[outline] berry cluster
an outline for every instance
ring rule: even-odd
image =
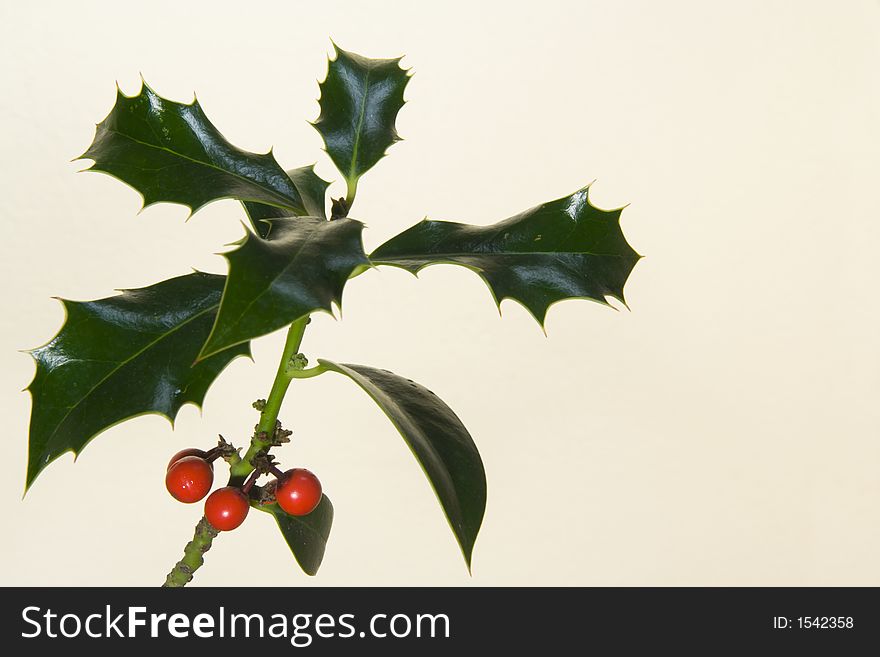
[[[213,484],[214,475],[212,462],[220,455],[219,448],[204,451],[190,447],[175,454],[168,464],[165,480],[167,490],[177,500],[186,503],[195,503],[205,498]],[[321,483],[315,475],[306,469],[296,468],[283,472],[272,466],[271,471],[277,480],[274,485],[275,500],[286,513],[295,516],[303,516],[312,512],[318,505],[322,497]],[[261,472],[255,471],[242,486],[225,486],[214,491],[205,502],[205,517],[214,528],[221,531],[233,530],[242,524],[247,516],[251,503],[251,493]]]

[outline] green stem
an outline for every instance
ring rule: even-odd
[[[211,547],[213,540],[219,533],[203,516],[195,528],[194,537],[184,548],[184,556],[168,574],[163,587],[183,587],[193,578],[193,574],[204,562],[203,556]]]
[[[281,406],[292,379],[289,372],[290,359],[298,353],[309,318],[305,316],[292,324],[289,328],[285,345],[272,387],[261,414],[260,421],[247,451],[239,463],[230,468],[231,477],[229,485],[240,485],[244,480],[254,469],[251,460],[258,452],[270,445]]]
[[[261,413],[261,418],[246,454],[240,460],[234,455],[227,459],[230,464],[230,478],[229,485],[242,485],[247,477],[254,469],[251,460],[258,452],[271,444],[278,415],[285,395],[292,379],[297,377],[289,367],[292,358],[298,353],[309,317],[305,316],[292,324],[289,329],[284,349],[269,396]],[[194,572],[204,564],[203,554],[208,551],[219,532],[203,517],[196,526],[194,537],[184,548],[184,555],[167,576],[164,587],[183,587],[192,580]],[[310,369],[318,370],[320,366]]]

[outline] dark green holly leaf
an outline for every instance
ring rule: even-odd
[[[330,532],[333,518],[333,506],[325,494],[316,509],[306,516],[292,516],[288,514],[275,503],[256,507],[272,515],[296,560],[304,572],[311,576],[316,574],[321,564]]]
[[[425,220],[387,241],[369,256],[374,263],[397,266],[416,274],[425,266],[444,263],[461,265],[473,270],[485,280],[498,304],[505,298],[515,299],[524,305],[543,326],[549,305],[570,298],[587,298],[607,305],[606,295],[624,302],[624,284],[640,256],[627,242],[619,223],[621,209],[609,211],[598,209],[589,202],[587,187],[571,195],[542,205],[490,226],[477,226],[450,222]]]
[[[240,355],[249,355],[249,345],[242,344],[193,365],[200,348],[209,334],[219,305],[225,277],[196,272],[141,289],[127,290],[116,296],[89,302],[62,301],[68,316],[62,329],[49,343],[31,352],[37,364],[36,375],[29,387],[33,400],[30,428],[29,457],[26,483],[28,487],[47,464],[68,450],[78,454],[94,436],[117,423],[141,414],[156,413],[172,421],[184,403],[201,404],[209,386],[231,360]]]
[[[304,203],[295,184],[279,165],[271,153],[257,154],[238,149],[227,141],[207,118],[198,102],[180,104],[160,97],[144,83],[139,94],[129,97],[118,91],[116,104],[105,120],[98,124],[94,142],[80,158],[95,160],[90,170],[106,172],[130,185],[143,195],[144,206],[163,201],[188,205],[193,212],[214,199],[229,198],[257,202],[306,214]]]
[[[351,219],[328,221],[313,217],[273,219],[269,238],[263,239],[248,233],[237,249],[225,255],[229,262],[229,275],[215,325],[202,351],[201,358],[212,355],[229,347],[284,327],[306,314],[319,310],[331,311],[333,303],[340,304],[344,285],[355,269],[369,264],[361,243],[362,223]]]
[[[370,59],[343,50],[334,44],[336,58],[330,61],[326,80],[320,84],[321,96],[319,100],[321,111],[314,125],[323,137],[327,152],[347,181],[349,201],[353,199],[359,178],[385,155],[387,148],[400,139],[395,127],[396,116],[404,103],[403,95],[410,76],[407,71],[399,66],[400,59]]]
[[[478,450],[466,428],[452,410],[431,391],[407,379],[387,371],[359,365],[340,364],[320,359],[320,364],[330,370],[346,375],[366,391],[385,413],[401,434],[425,472],[437,496],[470,568],[473,547],[482,522],[486,501],[486,482],[484,469]]]
[[[330,183],[320,178],[314,171],[314,165],[286,171],[302,199],[305,210],[303,214],[326,218],[326,204],[325,195]],[[246,201],[243,204],[254,229],[262,237],[266,238],[271,224],[265,220],[297,215],[292,210]]]

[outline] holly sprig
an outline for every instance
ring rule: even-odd
[[[108,173],[140,192],[145,206],[162,201],[186,205],[193,212],[216,199],[240,200],[251,227],[225,256],[229,265],[226,276],[196,272],[87,303],[62,300],[68,317],[58,333],[49,343],[30,352],[38,366],[29,390],[33,398],[26,483],[28,489],[47,465],[66,452],[77,454],[98,434],[123,420],[152,412],[173,420],[184,403],[201,405],[209,387],[233,359],[250,354],[250,341],[287,326],[287,339],[268,396],[254,405],[261,415],[243,453],[224,439],[210,450],[193,449],[172,459],[165,480],[171,494],[185,502],[201,501],[214,483],[213,462],[221,458],[229,467],[228,483],[207,497],[204,514],[181,560],[166,578],[166,586],[186,585],[220,531],[237,528],[253,508],[273,516],[299,565],[310,575],[317,573],[331,529],[334,509],[315,476],[301,469],[280,470],[273,451],[289,441],[290,432],[278,417],[291,383],[332,372],[349,378],[369,396],[391,420],[427,476],[469,567],[486,506],[486,479],[483,463],[472,437],[454,412],[427,388],[386,370],[319,359],[311,366],[300,348],[312,314],[341,306],[346,281],[378,265],[399,267],[415,273],[435,263],[464,265],[486,282],[497,305],[506,297],[519,302],[543,325],[549,306],[566,298],[586,298],[606,305],[609,297],[624,302],[624,286],[639,257],[620,230],[620,210],[600,210],[591,204],[587,187],[488,226],[425,219],[366,254],[362,241],[363,223],[351,217],[360,180],[399,138],[395,124],[410,76],[397,59],[369,59],[334,46],[335,54],[320,85],[320,115],[313,124],[323,138],[326,151],[346,183],[346,196],[327,201],[328,184],[309,167],[284,170],[271,153],[251,153],[233,146],[209,120],[197,100],[186,105],[163,98],[145,83],[133,97],[118,92],[116,103],[81,158],[93,160],[90,170]]]

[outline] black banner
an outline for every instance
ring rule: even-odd
[[[378,651],[385,655],[446,655],[465,649],[468,655],[484,647],[523,654],[529,650],[552,650],[551,654],[575,654],[601,647],[622,655],[634,650],[669,648],[711,654],[736,648],[763,655],[765,650],[832,651],[827,654],[853,654],[845,651],[878,645],[880,634],[880,593],[874,588],[591,588],[273,588],[194,588],[182,590],[99,588],[79,589],[3,588],[0,620],[3,646],[16,648],[4,654],[21,655],[30,650],[82,649],[89,655],[118,654],[128,645],[158,648],[172,655],[204,650],[211,655],[240,654],[249,647],[281,654],[339,655]]]

